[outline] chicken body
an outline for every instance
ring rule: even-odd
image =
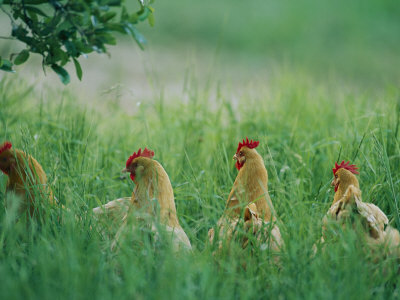
[[[350,186],[352,186],[358,189],[359,189],[359,183],[356,176],[348,170],[344,169],[345,168],[341,168],[334,173],[334,178],[331,184],[331,185],[335,187],[335,192],[333,202],[333,204],[337,203],[338,201],[342,199],[345,194]]]
[[[383,247],[388,253],[400,254],[400,235],[397,229],[389,226],[389,220],[379,207],[371,203],[366,203],[362,201],[361,194],[359,187],[359,183],[355,175],[345,168],[340,168],[335,174],[331,185],[335,186],[335,196],[332,204],[323,220],[323,233],[321,241],[323,243],[328,232],[329,224],[332,222],[340,224],[343,229],[351,228],[358,231],[359,229],[354,222],[354,217],[361,221],[362,228],[362,234],[367,244],[373,248],[375,246]]]
[[[242,147],[243,158],[245,155],[245,161],[239,171],[227,200],[226,207],[233,210],[236,215],[240,215],[240,206],[244,206],[253,203],[256,205],[257,210],[262,218],[266,221],[270,221],[276,219],[273,213],[274,209],[268,192],[268,174],[262,158],[255,149],[250,149],[246,147]]]
[[[280,232],[279,228],[276,224],[276,215],[268,191],[268,174],[262,158],[253,147],[243,146],[237,152],[234,157],[237,161],[236,166],[239,171],[228,198],[225,211],[219,220],[216,227],[219,239],[219,249],[221,249],[223,244],[223,240],[228,242],[236,236],[238,227],[243,231],[256,236],[258,241],[263,245],[268,245],[271,250],[279,251],[284,244]],[[213,227],[208,234],[210,242],[213,243],[216,234]],[[248,239],[245,237],[242,241],[242,247],[245,248],[248,244]]]
[[[217,224],[218,242],[219,250],[222,250],[223,244],[228,245],[231,240],[239,238],[241,243],[242,248],[246,248],[249,243],[248,234],[253,236],[262,250],[269,249],[276,253],[279,252],[284,244],[281,235],[279,228],[275,223],[266,221],[260,216],[254,203],[251,203],[244,208],[244,216],[228,214],[224,214],[219,220]],[[209,240],[212,244],[215,239],[215,231],[212,227],[208,233]]]
[[[23,201],[21,207],[21,211],[28,209],[31,216],[34,216],[35,208],[40,204],[35,201],[38,196],[42,199],[47,199],[52,204],[54,204],[54,198],[51,190],[47,185],[47,177],[41,165],[31,156],[26,154],[22,151],[17,149],[11,149],[11,143],[9,148],[3,150],[0,154],[0,168],[8,177],[6,189],[8,191],[14,191]]]
[[[135,172],[135,181],[136,185],[131,197],[131,202],[134,207],[139,210],[145,211],[149,214],[155,216],[159,214],[160,222],[173,228],[176,227],[180,227],[177,216],[174,199],[173,189],[168,176],[161,164],[153,159],[144,157],[138,157],[131,163],[135,165],[131,170]]]
[[[175,206],[174,196],[172,186],[169,177],[160,163],[149,157],[144,157],[140,156],[133,159],[127,166],[125,171],[131,173],[131,179],[136,183],[131,198],[122,198],[112,201],[101,207],[92,210],[98,216],[104,214],[111,214],[114,219],[122,215],[123,217],[119,220],[122,225],[118,231],[112,247],[115,248],[117,244],[123,237],[126,232],[128,221],[131,216],[138,222],[133,222],[134,227],[144,223],[157,236],[159,236],[159,224],[162,225],[165,232],[171,235],[172,246],[175,251],[182,249],[191,249],[191,244],[186,234],[179,223]]]

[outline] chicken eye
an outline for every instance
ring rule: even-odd
[[[337,179],[338,177],[339,176],[335,174],[335,178]]]
[[[6,162],[7,161],[7,157],[5,157],[1,159],[3,160],[1,161]]]
[[[243,154],[242,150],[241,152],[240,150],[239,155],[242,156]]]

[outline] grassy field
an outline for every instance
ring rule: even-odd
[[[276,62],[284,62],[293,67],[304,68],[324,78],[328,72],[337,72],[340,78],[350,79],[354,82],[370,84],[376,82],[382,83],[399,81],[400,60],[397,58],[400,47],[400,17],[400,7],[396,0],[375,1],[371,0],[357,0],[349,2],[344,0],[330,1],[301,0],[295,1],[253,0],[249,1],[231,0],[214,1],[210,0],[194,1],[171,0],[154,2],[156,22],[155,27],[151,28],[145,24],[141,24],[140,28],[148,39],[150,48],[161,44],[166,52],[169,49],[180,49],[189,45],[201,52],[206,52],[211,49],[218,53],[221,64],[238,65],[248,69],[267,67]]]
[[[180,98],[164,100],[163,96],[149,103],[131,104],[136,108],[128,112],[109,100],[84,108],[78,95],[49,88],[41,94],[23,81],[6,78],[0,82],[0,140],[11,140],[15,147],[32,154],[44,167],[56,197],[70,209],[71,213],[65,213],[62,227],[50,217],[44,224],[17,222],[12,209],[3,207],[6,176],[1,175],[0,244],[0,294],[2,299],[84,299],[88,298],[105,299],[150,299],[239,298],[247,299],[275,297],[282,299],[308,298],[327,299],[386,299],[400,297],[399,262],[391,257],[373,264],[353,233],[345,233],[337,242],[329,241],[329,250],[312,258],[312,245],[321,235],[321,220],[334,197],[330,185],[334,161],[348,159],[360,166],[360,181],[364,201],[376,203],[388,215],[395,227],[400,228],[398,208],[399,202],[400,161],[398,136],[400,111],[399,90],[394,87],[366,90],[353,89],[336,84],[318,84],[305,74],[294,74],[283,70],[271,74],[268,86],[259,87],[256,95],[250,87],[232,102],[228,86],[220,85],[207,89],[190,80]],[[90,209],[102,203],[131,194],[133,183],[129,180],[122,180],[120,172],[130,154],[143,146],[151,148],[170,176],[174,190],[179,218],[193,245],[193,252],[173,254],[167,246],[152,246],[143,233],[131,233],[145,245],[140,249],[125,242],[118,254],[110,250],[111,240],[100,235]],[[246,136],[260,140],[258,151],[263,157],[269,176],[270,195],[277,211],[286,248],[282,254],[280,266],[273,265],[270,253],[257,249],[242,251],[233,245],[230,255],[212,256],[214,248],[206,243],[208,229],[216,224],[237,173],[232,158],[239,140]]]
[[[400,229],[400,127],[400,63],[399,6],[396,0],[318,1],[253,1],[223,0],[185,1],[155,1],[156,27],[150,28],[143,23],[139,28],[149,41],[145,52],[141,53],[133,42],[119,41],[119,46],[111,48],[111,59],[95,54],[81,60],[84,72],[82,83],[72,76],[71,84],[65,88],[54,74],[43,75],[38,57],[33,57],[28,64],[17,67],[17,74],[0,74],[0,143],[6,140],[35,157],[43,166],[55,195],[70,211],[64,212],[50,208],[44,223],[19,221],[13,205],[5,205],[6,176],[0,172],[0,299],[378,299],[400,299],[399,259],[391,257],[373,262],[354,232],[343,232],[339,239],[327,241],[327,251],[312,255],[312,246],[321,236],[321,221],[333,199],[332,168],[336,161],[350,160],[360,168],[359,178],[364,201],[376,204],[386,213],[394,227]],[[155,151],[155,158],[164,166],[172,182],[179,219],[193,246],[193,252],[173,254],[165,239],[154,246],[144,232],[131,232],[134,242],[124,241],[119,252],[111,251],[112,238],[102,236],[91,212],[92,208],[117,198],[131,195],[134,184],[120,172],[130,154],[146,146]],[[286,247],[277,266],[271,254],[256,247],[243,250],[233,243],[230,253],[216,257],[212,254],[215,249],[206,242],[208,229],[216,224],[237,174],[232,157],[239,141],[247,136],[261,141],[258,148],[269,174],[269,191],[277,213]],[[19,46],[3,42],[0,46],[0,55],[5,58]],[[9,34],[8,21],[0,15],[0,36]],[[16,199],[7,194],[7,201],[14,204]]]

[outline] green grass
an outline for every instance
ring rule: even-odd
[[[351,89],[334,81],[317,83],[306,74],[298,74],[282,69],[271,74],[268,85],[245,88],[234,100],[226,82],[205,88],[193,80],[187,80],[187,87],[180,97],[167,99],[161,97],[151,102],[131,103],[131,110],[122,110],[111,100],[83,106],[84,100],[73,94],[46,89],[40,93],[17,78],[3,79],[0,83],[0,140],[10,140],[16,148],[22,149],[36,158],[47,172],[49,182],[57,198],[72,211],[64,213],[62,226],[50,216],[45,224],[17,222],[15,213],[3,204],[6,176],[0,174],[0,298],[5,299],[133,299],[258,299],[262,298],[297,299],[386,299],[400,297],[399,262],[392,257],[375,264],[366,256],[354,233],[345,231],[339,242],[329,243],[329,250],[312,257],[312,245],[321,235],[321,221],[334,196],[329,185],[332,177],[331,169],[336,160],[350,160],[360,167],[361,173],[359,177],[364,201],[376,203],[393,221],[393,226],[400,228],[399,207],[400,156],[399,137],[399,89],[394,87],[366,90]],[[110,250],[111,239],[101,237],[90,211],[99,204],[131,194],[133,182],[120,179],[120,171],[133,151],[145,146],[155,151],[155,159],[162,163],[172,182],[179,219],[193,245],[193,253],[173,254],[167,246],[153,246],[142,233],[132,232],[143,244],[142,248],[123,242],[118,254]],[[286,244],[279,266],[273,265],[270,253],[256,249],[243,251],[233,245],[230,255],[212,256],[214,248],[206,243],[208,229],[215,225],[224,208],[225,201],[237,174],[232,158],[239,140],[246,136],[260,140],[258,151],[263,157],[269,176],[269,191],[281,223],[281,231]]]

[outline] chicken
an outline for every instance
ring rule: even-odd
[[[31,217],[35,215],[39,207],[42,203],[36,202],[36,199],[47,199],[50,204],[55,204],[54,198],[51,190],[47,183],[47,177],[41,165],[31,156],[26,154],[20,150],[12,148],[12,144],[9,142],[5,142],[0,148],[0,170],[9,177],[6,188],[7,191],[14,191],[22,200],[22,205],[19,207],[21,212],[28,210]]]
[[[103,213],[111,214],[117,217],[123,215],[120,220],[122,225],[116,236],[115,242],[113,244],[113,249],[123,235],[127,225],[127,220],[129,216],[134,214],[138,224],[144,221],[157,237],[159,235],[157,227],[157,223],[162,224],[166,232],[171,234],[172,239],[173,250],[186,249],[191,249],[191,244],[186,234],[180,225],[178,220],[175,206],[173,190],[168,176],[161,164],[155,160],[153,160],[154,152],[146,148],[142,151],[141,149],[131,155],[126,163],[126,168],[122,171],[130,173],[130,177],[135,185],[131,198],[122,198],[115,200],[93,210],[94,213],[99,216]]]
[[[238,232],[237,227],[242,228],[242,230],[257,236],[257,240],[261,243],[262,250],[267,244],[269,249],[279,251],[284,244],[280,232],[279,228],[276,224],[276,214],[268,193],[268,174],[262,158],[258,153],[255,148],[259,145],[258,141],[249,140],[247,139],[240,143],[233,158],[236,160],[236,167],[239,172],[237,176],[227,200],[225,211],[216,226],[219,240],[219,249],[221,249],[223,239],[227,242],[236,237]],[[215,231],[213,227],[208,234],[210,242],[213,243],[215,238]],[[245,237],[242,241],[242,247],[245,248],[248,244],[248,239]]]
[[[358,229],[354,222],[356,218],[361,222],[363,229],[362,235],[369,246],[382,246],[390,253],[395,253],[399,254],[400,235],[397,230],[389,225],[389,221],[386,215],[375,204],[362,202],[361,193],[356,175],[359,174],[355,165],[350,165],[350,162],[345,163],[344,161],[339,165],[336,163],[333,169],[334,178],[331,184],[335,190],[334,200],[326,215],[323,220],[323,235],[321,239],[323,243],[328,231],[329,222],[339,223],[343,229],[348,227],[349,225],[356,230]]]

